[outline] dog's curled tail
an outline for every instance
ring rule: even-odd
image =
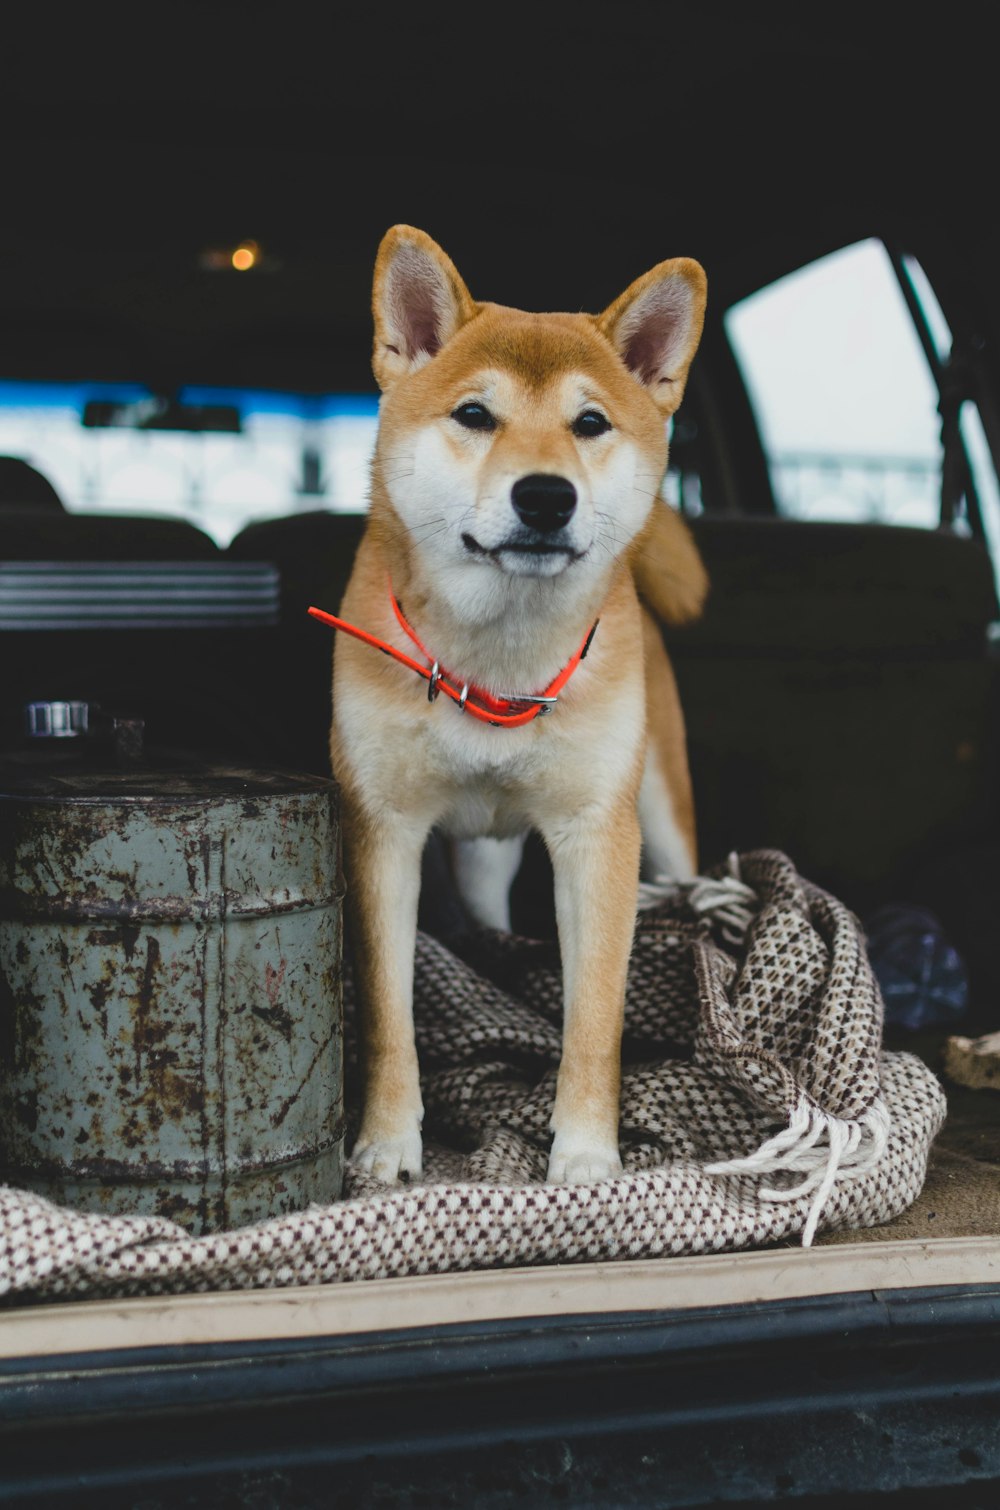
[[[648,521],[634,542],[631,559],[631,568],[637,591],[654,616],[664,623],[677,625],[692,621],[701,614],[709,587],[708,575],[688,525],[672,507],[661,500],[656,500]]]

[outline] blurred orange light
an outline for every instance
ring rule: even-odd
[[[257,260],[257,249],[253,246],[245,244],[236,248],[232,254],[231,261],[234,268],[240,271],[248,270],[253,267]]]

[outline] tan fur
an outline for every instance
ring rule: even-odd
[[[641,814],[650,856],[674,874],[694,873],[694,818],[680,707],[656,619],[679,623],[698,614],[707,587],[704,571],[686,526],[657,496],[667,459],[664,419],[678,406],[701,331],[706,283],[699,265],[683,258],[660,264],[637,281],[602,314],[531,314],[473,300],[450,260],[425,233],[400,225],[385,236],[375,266],[373,368],[383,391],[369,522],[341,608],[342,616],[412,654],[390,608],[389,581],[420,637],[450,674],[500,695],[540,690],[565,666],[595,619],[601,620],[590,652],[566,686],[553,713],[515,730],[480,725],[445,698],[429,704],[426,681],[349,637],[335,646],[333,768],[343,792],[345,853],[364,1022],[365,1106],[354,1161],[387,1180],[419,1173],[421,1103],[412,1025],[412,973],[421,852],[434,826],[464,847],[462,875],[518,853],[512,838],[532,827],[542,834],[552,859],[565,992],[564,1046],[554,1110],[549,1179],[590,1181],[618,1173],[617,1118],[621,1024],[639,871]],[[541,535],[516,515],[515,482],[540,473],[572,482],[577,504],[564,528]],[[489,412],[493,429],[473,429],[458,418],[470,402]],[[477,906],[502,912],[503,901],[484,870]],[[579,415],[596,411],[610,426],[596,436],[578,433]]]
[[[700,617],[708,591],[708,577],[692,536],[683,519],[669,507],[656,507],[651,512],[649,522],[630,550],[629,560],[636,587],[641,599],[657,619],[672,626],[682,624]]]

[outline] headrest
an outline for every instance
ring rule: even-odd
[[[22,458],[10,456],[0,456],[0,509],[9,505],[23,506],[28,505],[41,509],[62,511],[64,506],[54,487],[44,475]]]

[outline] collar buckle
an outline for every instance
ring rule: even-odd
[[[538,707],[538,716],[542,716],[550,712],[558,700],[558,695],[530,694],[512,694],[506,693],[500,695],[500,700],[517,705],[530,705]]]

